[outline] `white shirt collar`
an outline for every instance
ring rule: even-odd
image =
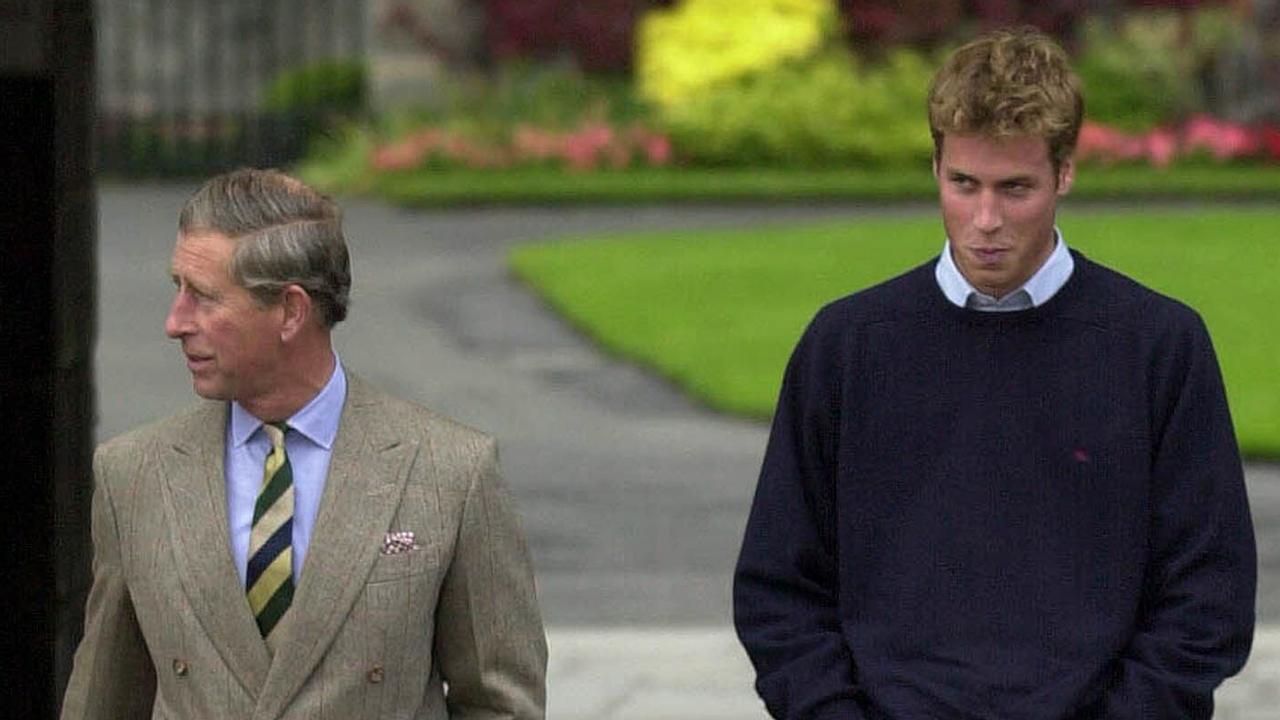
[[[1074,261],[1059,229],[1054,227],[1055,246],[1050,256],[1032,276],[1019,288],[1005,296],[1010,297],[1024,291],[1033,306],[1042,305],[1055,295],[1066,283],[1074,269]],[[935,269],[935,277],[940,289],[951,303],[964,308],[972,294],[989,301],[987,305],[993,310],[997,301],[974,288],[958,269],[952,256],[950,242],[948,237]]]
[[[289,427],[321,447],[330,450],[337,434],[342,407],[346,394],[346,378],[340,361],[335,352],[335,366],[330,378],[318,394],[301,409],[287,420]],[[237,447],[246,443],[263,424],[262,420],[254,416],[237,402],[232,400],[230,414],[232,443]]]

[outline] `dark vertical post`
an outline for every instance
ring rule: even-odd
[[[18,592],[4,593],[11,608],[5,614],[6,623],[15,622],[3,640],[8,675],[18,673],[17,686],[34,690],[14,698],[28,709],[16,717],[47,716],[52,687],[54,627],[48,614],[54,603],[50,573],[54,563],[49,528],[53,507],[54,461],[50,442],[53,426],[53,379],[49,366],[54,345],[52,316],[53,216],[53,127],[49,122],[29,126],[35,118],[51,117],[54,111],[54,82],[46,77],[6,78],[0,86],[6,102],[0,104],[0,130],[9,141],[0,145],[0,168],[6,188],[39,187],[45,191],[13,193],[1,206],[0,235],[4,240],[7,261],[0,264],[0,303],[5,319],[0,326],[0,345],[5,353],[0,361],[1,431],[6,440],[6,464],[13,462],[24,471],[9,473],[10,482],[0,483],[0,506],[5,514],[3,552],[8,584]],[[29,642],[36,652],[23,653]]]
[[[92,357],[95,294],[94,206],[91,147],[93,76],[92,0],[9,0],[0,16],[0,129],[0,187],[6,188],[5,202],[0,203],[0,240],[7,261],[0,263],[0,433],[7,481],[0,484],[0,521],[8,592],[3,593],[4,633],[0,648],[5,669],[5,717],[41,719],[56,717],[82,621],[89,562],[88,514],[91,489]]]
[[[58,0],[50,54],[55,72],[55,147],[53,305],[54,334],[53,379],[54,401],[52,445],[54,462],[54,542],[57,594],[54,645],[54,699],[58,707],[71,669],[72,655],[82,631],[83,607],[89,584],[89,514],[92,486],[90,465],[94,422],[93,359],[96,331],[97,266],[96,239],[97,218],[92,145],[95,106],[93,0]]]

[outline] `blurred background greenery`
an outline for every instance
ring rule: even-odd
[[[99,0],[101,86],[99,147],[108,175],[200,174],[234,164],[296,165],[304,176],[332,191],[368,193],[407,203],[625,201],[630,182],[641,199],[757,198],[771,189],[782,197],[924,197],[930,193],[928,166],[930,143],[922,111],[929,78],[943,54],[984,28],[1033,24],[1058,37],[1073,55],[1087,92],[1087,121],[1079,153],[1107,194],[1264,196],[1280,186],[1280,8],[1278,0],[1056,0],[1036,3],[1007,0],[592,0],[329,1],[307,5],[233,0],[214,9],[192,0]],[[1209,172],[1199,185],[1166,169],[1230,166],[1234,180]],[[885,187],[886,170],[900,177]]]
[[[334,190],[368,192],[403,202],[652,200],[759,197],[758,172],[771,171],[773,193],[783,197],[926,197],[933,191],[927,169],[931,144],[922,115],[928,82],[942,55],[984,27],[1032,23],[1058,36],[1073,53],[1088,96],[1088,124],[1081,141],[1080,160],[1101,170],[1095,177],[1106,195],[1268,195],[1280,188],[1280,84],[1276,2],[833,2],[829,0],[685,0],[672,3],[611,2],[596,8],[596,22],[620,29],[594,43],[497,41],[484,68],[448,77],[437,100],[335,127],[301,165],[308,177]],[[562,0],[522,0],[522,36],[565,37],[566,8],[583,5]],[[1230,166],[1233,180],[1214,173],[1176,177],[1163,169]],[[489,2],[491,30],[514,10],[502,2]],[[513,171],[488,190],[473,171]],[[638,191],[629,197],[618,173],[631,173]],[[885,170],[901,176],[886,192]],[[598,44],[612,40],[620,45],[606,52]]]

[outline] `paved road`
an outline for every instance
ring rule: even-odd
[[[545,615],[551,627],[689,627],[695,638],[702,628],[723,628],[729,619],[729,575],[764,446],[765,427],[706,413],[649,376],[597,353],[506,277],[502,256],[512,244],[547,237],[658,228],[759,225],[917,210],[845,207],[508,209],[407,212],[365,202],[345,203],[355,279],[351,317],[336,330],[335,343],[345,364],[384,388],[490,431],[500,439],[506,475],[518,499],[533,550]],[[171,293],[167,270],[178,209],[192,186],[106,186],[100,190],[100,315],[98,355],[99,437],[104,439],[190,402],[189,378],[175,347],[160,331]],[[1280,467],[1250,466],[1248,476],[1262,553],[1261,618],[1280,624]],[[721,654],[724,635],[713,632],[702,646]],[[566,647],[595,647],[595,641],[568,634]]]

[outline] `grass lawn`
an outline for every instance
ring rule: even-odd
[[[941,250],[941,222],[933,216],[908,219],[877,219],[848,223],[726,231],[647,234],[615,238],[571,240],[518,247],[510,256],[511,269],[584,332],[612,352],[651,367],[714,408],[763,419],[771,414],[785,361],[805,324],[822,304],[915,266]],[[1059,222],[1072,247],[1200,310],[1211,330],[1223,369],[1241,447],[1248,456],[1280,459],[1280,323],[1273,314],[1280,311],[1280,209],[1161,210],[1145,212],[1067,209]]]
[[[584,173],[544,168],[497,170],[423,170],[371,173],[360,156],[346,162],[306,161],[295,170],[306,180],[329,192],[365,194],[402,205],[421,207],[498,204],[551,204],[681,202],[871,201],[931,199],[937,190],[926,163],[915,169],[845,169],[823,170],[749,169],[641,169]],[[1242,165],[1188,164],[1169,171],[1140,166],[1092,167],[1081,173],[1071,193],[1076,198],[1280,198],[1280,165]]]

